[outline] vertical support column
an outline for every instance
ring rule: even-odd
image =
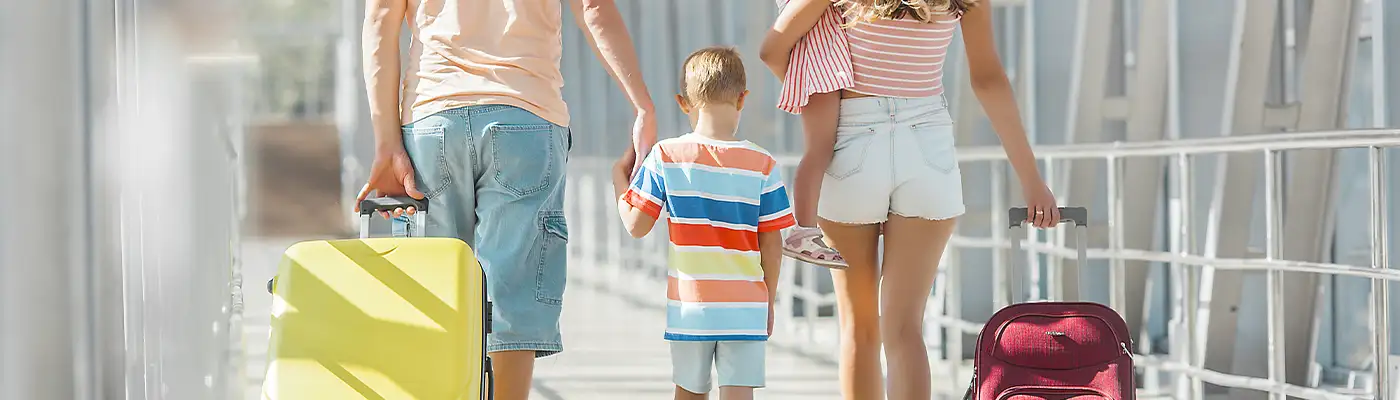
[[[1168,0],[1141,0],[1138,10],[1137,38],[1131,88],[1128,99],[1129,112],[1126,122],[1126,141],[1161,141],[1166,135],[1166,121],[1169,55],[1168,19],[1160,17],[1169,13]],[[1149,249],[1154,247],[1166,165],[1162,157],[1121,159],[1122,201],[1120,217],[1125,228],[1120,248]],[[1117,282],[1126,294],[1122,310],[1131,332],[1142,332],[1147,325],[1147,282],[1152,270],[1148,262],[1128,261],[1121,272],[1122,281]],[[1140,338],[1144,344],[1150,343],[1150,338]]]
[[[1078,4],[1078,28],[1076,32],[1076,46],[1072,69],[1066,137],[1066,143],[1091,143],[1105,141],[1105,135],[1103,131],[1104,107],[1113,30],[1119,0],[1080,0]],[[1099,186],[1097,180],[1096,166],[1094,162],[1073,161],[1068,163],[1068,178],[1060,181],[1065,183],[1064,204],[1091,204]],[[1063,275],[1065,300],[1073,301],[1081,299],[1081,293],[1070,288],[1077,289],[1081,266],[1065,268]]]
[[[1265,100],[1269,86],[1270,66],[1275,47],[1274,36],[1279,5],[1277,0],[1237,0],[1225,96],[1226,112],[1222,120],[1221,135],[1254,134],[1264,132]],[[1259,167],[1257,155],[1233,154],[1225,157],[1219,168],[1211,208],[1212,219],[1207,228],[1207,255],[1222,258],[1246,258]],[[1239,270],[1209,271],[1211,284],[1201,289],[1208,291],[1210,305],[1204,365],[1208,369],[1239,374],[1246,372],[1233,367],[1243,275]],[[1264,396],[1252,391],[1230,391],[1231,398],[1258,398]],[[1256,376],[1264,373],[1256,369],[1247,372]]]
[[[1373,15],[1372,22],[1375,28],[1373,38],[1381,51],[1373,54],[1379,59],[1383,60],[1381,65],[1390,67],[1381,69],[1383,78],[1382,87],[1378,87],[1376,91],[1385,93],[1384,102],[1385,115],[1386,119],[1382,122],[1389,126],[1400,124],[1400,68],[1393,67],[1400,64],[1400,4],[1379,0],[1373,0],[1376,11]]]
[[[1307,72],[1300,77],[1298,84],[1299,105],[1296,130],[1307,131],[1344,128],[1349,80],[1357,44],[1358,13],[1362,0],[1337,0],[1312,7],[1299,70]],[[1336,150],[1306,150],[1290,153],[1284,198],[1288,199],[1283,209],[1281,259],[1325,262],[1333,241],[1335,192],[1338,164],[1335,159]],[[1315,353],[1318,318],[1317,302],[1320,278],[1318,274],[1286,273],[1283,277],[1283,288],[1289,295],[1283,298],[1283,307],[1288,310],[1283,323],[1286,334],[1294,344],[1287,347],[1287,383],[1302,385],[1308,383],[1308,371]]]
[[[364,14],[364,2],[355,0],[341,0],[339,6],[339,33],[336,42],[334,117],[340,145],[341,169],[341,209],[348,209],[368,177],[368,170],[373,160],[373,132],[369,118],[365,84],[361,72],[361,54],[360,35]],[[359,219],[350,213],[345,213],[347,228],[359,223]]]
[[[77,333],[91,317],[77,313],[87,294],[78,291],[91,275],[84,260],[89,249],[84,227],[88,209],[84,203],[86,120],[71,114],[70,108],[86,103],[85,94],[83,75],[83,10],[80,2],[49,2],[5,2],[0,20],[0,60],[26,60],[21,63],[6,63],[0,81],[0,116],[8,125],[0,136],[0,166],[7,171],[43,171],[39,173],[13,173],[0,175],[0,183],[9,188],[23,188],[0,196],[0,209],[7,210],[5,223],[0,224],[0,328],[0,399],[71,399],[89,397],[91,387],[76,372],[89,370],[94,360],[83,358]]]

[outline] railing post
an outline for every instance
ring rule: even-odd
[[[1388,235],[1389,221],[1387,209],[1387,190],[1385,149],[1377,147],[1369,147],[1370,198],[1371,244],[1372,268],[1389,269],[1388,248]],[[1375,354],[1374,373],[1374,399],[1388,399],[1392,394],[1391,389],[1389,361],[1390,350],[1388,281],[1380,279],[1372,279],[1372,319]]]
[[[1266,271],[1267,319],[1268,378],[1275,383],[1285,383],[1285,341],[1283,324],[1284,320],[1284,306],[1282,272],[1274,269]],[[1281,253],[1282,234],[1281,229],[1282,187],[1281,152],[1267,148],[1264,152],[1266,240],[1266,260],[1278,260]],[[1270,391],[1270,397],[1275,400],[1287,400],[1283,393]]]
[[[1046,285],[1047,299],[1054,301],[1066,301],[1064,286],[1065,275],[1063,267],[1064,258],[1057,256],[1048,256],[1047,261]],[[1055,160],[1048,157],[1044,159],[1045,164],[1044,171],[1046,186],[1052,190],[1056,190],[1056,178]],[[1047,241],[1051,242],[1057,247],[1063,247],[1065,243],[1065,229],[1053,229]],[[1064,193],[1056,194],[1056,199],[1063,199]]]
[[[954,383],[958,383],[959,377],[958,373],[963,359],[963,339],[964,335],[961,329],[953,325],[948,325],[946,331],[946,339],[945,352],[950,376],[954,379]],[[961,251],[954,246],[948,246],[948,262],[945,268],[947,272],[945,288],[961,287]],[[956,290],[949,293],[944,296],[945,301],[944,314],[953,321],[962,320],[961,299],[964,291]]]
[[[1178,286],[1182,287],[1184,302],[1183,306],[1184,334],[1181,342],[1184,346],[1181,363],[1193,369],[1200,366],[1200,349],[1198,329],[1199,303],[1199,266],[1181,264],[1175,268],[1180,269]],[[1192,160],[1190,155],[1183,153],[1178,156],[1178,251],[1180,255],[1189,255],[1195,251],[1194,228],[1192,224],[1193,182]],[[1180,394],[1183,399],[1204,399],[1204,388],[1201,380],[1193,375],[1186,375],[1186,393]]]
[[[1006,216],[1005,171],[1003,164],[998,162],[994,162],[990,164],[991,206],[990,214],[991,226],[991,234],[993,241],[998,246],[992,249],[993,301],[993,310],[998,310],[1010,304],[1007,258],[1007,250],[1000,247],[1006,242],[1009,222],[1005,220]],[[1011,240],[1022,240],[1019,238],[1011,238]]]
[[[1107,159],[1107,171],[1109,206],[1109,213],[1108,224],[1110,229],[1109,246],[1114,255],[1110,260],[1109,282],[1110,296],[1110,307],[1122,315],[1126,315],[1126,287],[1124,283],[1126,279],[1125,263],[1117,254],[1123,247],[1124,235],[1123,218],[1123,200],[1124,196],[1122,179],[1124,162],[1122,157],[1110,156]]]

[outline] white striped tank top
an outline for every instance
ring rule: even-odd
[[[951,43],[959,21],[958,17],[944,14],[934,15],[932,22],[923,22],[911,19],[895,20],[884,19],[860,23],[847,29],[854,82],[854,87],[848,90],[864,94],[887,97],[914,98],[934,97],[943,94],[942,73],[948,47]]]

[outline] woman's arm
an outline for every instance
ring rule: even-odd
[[[1058,223],[1058,212],[1053,195],[1049,191],[1040,175],[1031,146],[1027,138],[1016,99],[996,49],[993,30],[991,0],[982,0],[962,16],[961,25],[969,68],[972,89],[989,118],[994,129],[1022,186],[1027,206],[1044,214],[1031,214],[1036,227],[1048,227]]]
[[[782,9],[772,28],[762,42],[759,54],[760,58],[779,79],[784,79],[792,50],[801,38],[813,28],[831,4],[831,0],[790,0],[788,4]]]

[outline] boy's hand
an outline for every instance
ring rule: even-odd
[[[629,147],[627,151],[614,163],[612,172],[614,176],[619,175],[626,177],[629,181],[635,174],[640,163],[637,162],[637,154],[633,148]]]
[[[773,333],[775,312],[775,302],[771,301],[770,300],[768,309],[767,334],[771,337]]]

